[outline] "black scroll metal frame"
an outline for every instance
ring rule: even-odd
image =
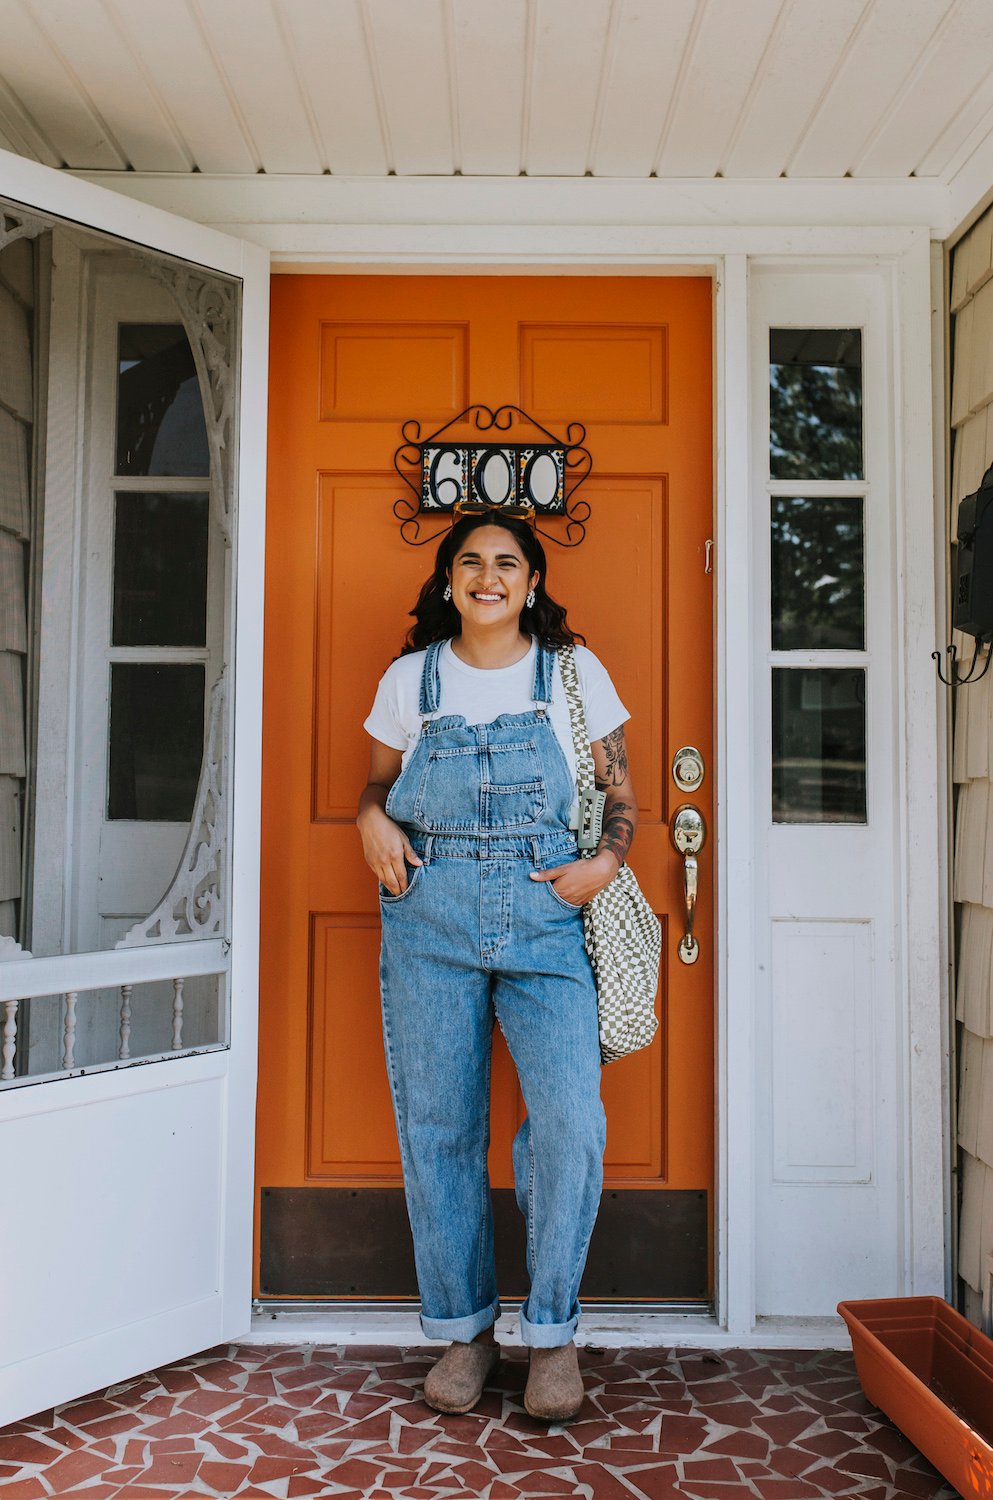
[[[976,671],[980,651],[984,645],[991,646],[988,637],[978,636],[975,640],[975,646],[968,672],[962,677],[958,676],[956,663],[957,653],[957,646],[953,643],[944,648],[948,664],[949,677],[943,674],[941,666],[941,654],[938,650],[931,653],[931,658],[936,664],[937,675],[940,682],[947,687],[956,688],[974,684],[982,679],[988,671],[993,660],[993,647],[987,653],[985,662],[980,671]]]
[[[424,546],[441,536],[454,518],[466,514],[503,513],[527,518],[539,535],[564,547],[575,547],[583,541],[592,509],[585,499],[575,500],[576,492],[592,470],[592,456],[585,446],[586,428],[580,421],[567,424],[564,437],[555,434],[518,406],[509,403],[493,408],[476,402],[426,436],[422,436],[420,420],[411,417],[401,425],[402,441],[394,453],[394,468],[410,493],[394,501],[393,511],[399,521],[402,540],[413,546]],[[438,445],[461,424],[470,421],[478,433],[508,433],[517,419],[544,436],[549,446],[563,452],[564,487],[563,508],[556,513],[565,519],[564,537],[539,525],[539,517],[557,512],[543,512],[532,504],[493,503],[481,500],[424,511],[422,504],[424,450]],[[422,537],[420,518],[424,515],[435,515],[446,523]],[[452,447],[465,446],[466,441],[450,437]]]

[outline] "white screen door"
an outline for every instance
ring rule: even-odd
[[[0,151],[0,197],[26,214],[60,221],[67,256],[76,233],[110,236],[107,255],[160,255],[236,286],[237,379],[223,440],[232,504],[226,557],[226,621],[217,636],[225,687],[223,922],[202,930],[169,924],[122,947],[70,938],[31,957],[31,942],[0,936],[0,1004],[5,1080],[0,1087],[0,1129],[4,1152],[0,1253],[4,1284],[0,1372],[0,1425],[243,1333],[250,1321],[257,1000],[258,851],[268,279],[268,254],[253,246]],[[142,987],[172,999],[172,1041],[138,1059],[126,1036]],[[56,1016],[61,1065],[38,1077],[17,1066],[19,1017]],[[182,1040],[182,998],[209,981],[224,998],[224,1024],[203,1047]],[[88,996],[121,997],[121,1023],[110,1026],[116,1052],[80,1067]],[[51,357],[89,337],[84,308],[61,305],[54,295],[47,310]],[[82,619],[78,541],[64,534],[52,539],[66,568],[65,619]],[[51,793],[33,822],[60,824],[69,861],[85,843],[73,818],[73,786],[62,785],[66,817],[52,819]],[[44,849],[35,846],[23,890],[36,881]],[[83,426],[66,465],[86,462]],[[86,675],[67,653],[66,681],[83,682]],[[41,767],[46,747],[30,746],[28,751]],[[78,685],[65,693],[70,705],[81,695]],[[59,477],[47,471],[42,483],[54,487]],[[49,400],[67,400],[51,383]]]

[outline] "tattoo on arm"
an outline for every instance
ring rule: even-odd
[[[605,773],[596,775],[596,785],[599,790],[605,790],[610,787],[622,785],[628,776],[628,764],[623,725],[603,736],[602,741],[606,762]]]
[[[636,822],[636,810],[634,805],[609,796],[605,810],[603,829],[597,852],[606,850],[614,854],[621,866],[625,862],[635,832]]]

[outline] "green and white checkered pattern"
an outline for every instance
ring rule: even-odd
[[[650,1044],[659,1025],[654,1006],[658,985],[661,950],[661,925],[640,888],[632,870],[625,863],[611,882],[583,907],[585,940],[597,986],[601,1059],[604,1064],[619,1059]],[[572,645],[558,651],[577,760],[579,793],[591,793],[594,789],[594,766]],[[583,857],[592,857],[593,851],[583,851]]]

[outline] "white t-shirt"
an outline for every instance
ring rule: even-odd
[[[441,688],[440,715],[462,715],[468,725],[490,722],[502,713],[520,713],[532,710],[536,646],[533,638],[531,648],[521,660],[506,668],[484,669],[471,666],[456,657],[450,640],[445,643],[439,658]],[[363,726],[370,735],[386,745],[403,751],[402,766],[406,766],[421,734],[420,687],[425,651],[404,655],[391,664],[380,681],[371,711]],[[624,723],[630,716],[620,700],[605,668],[592,652],[577,643],[575,657],[590,741],[598,740]],[[560,672],[555,668],[549,718],[575,780],[576,764],[567,702]]]

